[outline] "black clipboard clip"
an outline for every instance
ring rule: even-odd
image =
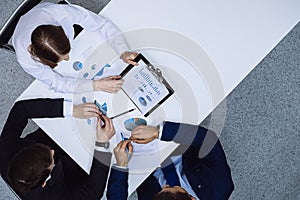
[[[139,62],[141,59],[146,65],[146,67],[158,81],[162,84],[165,82],[163,77],[162,72],[158,67],[154,67],[140,52],[134,60],[135,62]],[[125,68],[126,69],[122,71],[120,75],[122,77],[126,75],[134,66],[135,65],[130,64]]]
[[[162,71],[157,67],[153,67],[155,66],[149,64],[146,66],[147,68],[157,80],[161,83],[162,83],[164,79],[163,78]]]

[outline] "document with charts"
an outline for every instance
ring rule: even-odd
[[[126,69],[120,74],[125,81],[122,87],[122,89],[131,100],[145,117],[146,117],[173,94],[174,90],[171,87],[163,77],[159,69],[154,67],[142,54],[139,54],[135,60],[139,64],[138,66],[128,65]]]

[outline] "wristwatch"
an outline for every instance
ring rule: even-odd
[[[95,146],[100,147],[104,147],[105,149],[109,149],[110,143],[109,141],[105,142],[97,142],[96,140],[95,145]]]

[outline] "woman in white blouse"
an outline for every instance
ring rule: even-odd
[[[121,89],[123,82],[118,76],[109,77],[99,80],[93,80],[79,79],[68,77],[64,77],[52,69],[62,60],[68,60],[74,35],[73,25],[78,24],[88,31],[98,31],[102,36],[116,52],[125,63],[137,65],[133,60],[137,54],[136,52],[130,52],[124,39],[120,32],[109,20],[102,17],[77,5],[67,4],[68,5],[45,2],[38,5],[20,18],[12,38],[12,43],[16,51],[17,60],[26,72],[48,85],[50,89],[58,92],[69,93],[77,93],[89,91],[98,90],[114,93]]]

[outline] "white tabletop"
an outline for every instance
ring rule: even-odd
[[[255,67],[300,20],[300,1],[296,0],[257,0],[249,1],[241,0],[220,1],[214,0],[210,1],[198,0],[183,1],[177,0],[156,0],[152,1],[134,0],[123,1],[119,0],[113,0],[99,13],[109,18],[123,31],[131,48],[144,51],[153,50],[144,54],[154,62],[169,67],[165,75],[178,90],[179,102],[181,112],[181,119],[167,115],[166,119],[196,124],[202,121]],[[211,119],[222,127],[226,117],[226,102],[219,107],[223,112],[219,115],[212,114]],[[171,59],[177,58],[175,62],[167,61],[166,54]],[[215,132],[220,134],[221,128]],[[163,50],[165,54],[160,53]]]
[[[294,26],[300,20],[300,1],[294,0],[281,1],[277,0],[267,0],[263,1],[255,0],[247,2],[235,0],[227,1],[212,1],[192,0],[188,1],[170,0],[155,1],[131,0],[112,0],[103,10],[101,14],[111,19],[123,32],[130,47],[134,50],[141,52],[153,63],[161,68],[165,77],[175,91],[175,95],[167,101],[149,117],[154,121],[168,120],[196,124],[200,123],[241,81]],[[33,120],[47,133],[82,167],[88,171],[91,163],[91,156],[94,133],[91,128],[90,133],[83,135],[78,125],[86,122],[79,120],[71,119],[45,119]],[[95,58],[95,52],[107,49],[106,53],[96,62],[103,66],[107,63],[118,66],[117,56],[105,45],[99,45],[101,41],[96,33],[82,32],[73,46],[73,51],[69,63],[62,63],[59,68],[62,74],[72,74],[67,67],[76,60],[82,61],[86,66],[90,66]],[[81,96],[64,95],[52,92],[36,80],[18,99],[24,99],[40,97],[58,97],[65,96],[72,97],[80,102]],[[131,173],[129,179],[129,193],[135,190],[138,185],[146,178],[149,173],[145,173],[139,169]],[[171,144],[164,149],[162,157],[166,157],[176,147]],[[144,157],[147,161],[147,156],[160,157],[161,155],[148,154]],[[118,113],[121,108],[116,106],[113,112]],[[97,95],[93,94],[84,94],[88,97],[93,98]],[[225,120],[225,116],[223,116],[217,120]],[[124,106],[130,107],[130,102]],[[150,166],[152,170],[156,166]],[[122,65],[120,69],[126,66]]]
[[[236,86],[275,46],[300,20],[300,1],[296,0],[254,0],[250,1],[240,0],[233,0],[225,1],[213,0],[209,1],[199,0],[179,1],[181,0],[155,0],[151,1],[141,0],[113,0],[99,13],[109,18],[124,32],[130,32],[137,30],[151,28],[157,28],[176,32],[189,38],[203,49],[215,65],[220,76],[224,86],[225,96],[229,94]],[[137,45],[149,44],[147,43],[148,38],[139,38],[137,34],[135,38],[129,38],[129,45],[133,48],[144,48]],[[179,43],[182,41],[174,41],[171,37],[167,43]],[[151,46],[156,48],[157,43],[152,43]],[[179,49],[169,49],[173,51],[179,52]],[[159,42],[163,42],[160,38],[156,38]],[[135,40],[143,40],[140,44]]]

